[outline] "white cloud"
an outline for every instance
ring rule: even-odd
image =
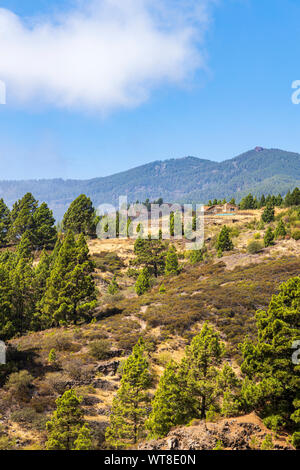
[[[135,106],[145,101],[154,87],[167,83],[181,84],[188,80],[197,69],[205,67],[205,60],[201,50],[204,33],[209,23],[208,7],[212,0],[86,0],[72,10],[57,17],[47,18],[43,17],[31,19],[30,23],[5,9],[0,9],[0,78],[7,84],[7,100],[11,97],[18,102],[32,103],[37,101],[58,107],[77,108],[104,111],[114,108]]]

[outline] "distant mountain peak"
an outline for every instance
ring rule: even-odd
[[[256,146],[254,150],[257,152],[261,152],[265,150],[264,148],[260,146]]]

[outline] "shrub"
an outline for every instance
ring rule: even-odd
[[[62,332],[58,332],[53,335],[49,336],[46,341],[46,346],[50,348],[50,349],[54,349],[58,351],[74,351],[74,352],[78,351],[79,346],[71,342],[70,338],[64,333]]]
[[[166,289],[164,284],[162,284],[159,289],[159,293],[162,294],[166,293]]]
[[[264,423],[267,428],[275,432],[277,432],[281,429],[280,428],[284,427],[285,423],[283,417],[279,415],[271,415],[263,420]]]
[[[22,409],[17,411],[16,411],[11,414],[11,420],[18,423],[22,423],[31,427],[32,427],[37,430],[41,431],[45,429],[46,423],[48,420],[47,416],[44,415],[40,413],[37,413],[33,408],[29,407],[26,407]]]
[[[271,434],[267,434],[265,438],[262,442],[261,446],[261,450],[272,450],[274,449],[274,445],[272,436]]]
[[[249,254],[253,254],[258,253],[263,250],[263,244],[259,241],[250,241],[247,247],[247,250]]]
[[[265,223],[269,223],[275,220],[275,214],[274,207],[270,205],[268,205],[265,209],[262,215],[261,220]]]
[[[261,238],[261,234],[260,233],[256,233],[254,236],[255,241],[256,240],[259,240]]]
[[[31,397],[31,391],[33,378],[30,373],[26,370],[22,370],[22,371],[14,373],[10,375],[6,385],[6,389],[8,390],[11,395],[11,397],[16,399],[20,401],[29,401]]]
[[[15,446],[15,441],[10,438],[10,437],[3,435],[4,436],[0,436],[0,451],[14,450]]]
[[[91,343],[89,346],[89,351],[91,355],[92,356],[97,360],[104,360],[108,358],[109,357],[110,349],[110,343],[106,340],[101,340],[101,339]]]
[[[294,230],[292,233],[292,238],[297,241],[300,240],[300,230],[296,229],[298,230]]]

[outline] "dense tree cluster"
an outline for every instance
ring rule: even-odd
[[[288,207],[300,205],[300,191],[297,186],[292,192],[288,191],[284,199],[280,194],[276,196],[268,194],[267,196],[263,195],[259,198],[255,197],[251,193],[249,194],[241,200],[239,205],[240,209],[244,210],[253,209],[258,209],[263,208],[267,206],[276,207]]]
[[[90,259],[87,244],[82,234],[76,241],[72,232],[68,233],[62,241],[58,240],[53,251],[50,255],[43,251],[37,264],[33,262],[31,238],[28,231],[22,235],[16,252],[5,251],[0,254],[0,337],[6,339],[29,330],[38,330],[57,325],[73,323],[90,319],[96,304],[96,291],[92,275],[94,267]]]

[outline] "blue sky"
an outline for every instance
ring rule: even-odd
[[[143,48],[131,53],[131,38],[128,34],[118,38],[118,28],[114,30],[109,17],[112,10],[108,9],[104,20],[91,26],[105,29],[105,35],[88,37],[88,51],[70,51],[83,62],[76,63],[73,81],[69,84],[70,75],[66,71],[56,82],[56,73],[43,75],[45,56],[53,68],[56,58],[48,37],[30,34],[38,22],[43,25],[61,21],[60,13],[67,19],[82,8],[72,0],[1,0],[0,7],[14,13],[18,17],[5,16],[9,25],[14,24],[17,32],[13,39],[0,34],[0,44],[4,40],[9,52],[0,54],[0,77],[7,85],[7,105],[0,105],[0,179],[63,178],[89,178],[108,175],[152,161],[189,155],[220,161],[237,155],[258,145],[300,152],[299,128],[300,124],[300,106],[291,104],[292,82],[300,78],[298,45],[300,37],[300,2],[295,0],[231,0],[205,1],[206,13],[201,12],[196,21],[188,15],[190,7],[193,16],[196,1],[187,0],[183,11],[180,2],[169,24],[166,13],[171,5],[168,0],[164,1],[165,13],[151,12],[151,0],[139,0],[146,3],[143,11],[135,11],[135,4],[138,0],[128,0],[139,23],[140,18],[150,27],[145,37],[141,27],[136,33],[137,42],[145,42],[147,48],[143,57]],[[105,41],[104,57],[98,65],[103,68],[97,79],[89,81],[84,74],[101,56],[101,42],[97,42],[93,51],[93,37],[98,41]],[[57,49],[69,55],[68,36],[72,31],[65,19],[60,30],[54,29],[60,39]],[[110,71],[110,54],[120,54],[122,42],[128,44],[126,62],[118,56]],[[40,40],[40,47],[31,55],[22,49],[27,40],[32,50]],[[143,63],[143,58],[150,50],[154,57]],[[15,52],[20,56],[17,64],[10,59]],[[62,58],[57,70],[58,76],[65,65]],[[114,70],[120,81],[110,75]],[[82,83],[87,83],[88,90],[83,90]],[[177,55],[177,46],[183,51]],[[116,4],[121,0],[112,0]]]

